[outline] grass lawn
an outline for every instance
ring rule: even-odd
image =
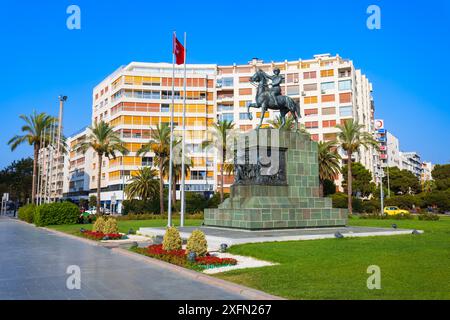
[[[365,220],[354,218],[349,220],[349,224],[355,226],[365,226],[390,227],[395,222],[399,228],[421,229],[426,232],[421,235],[411,235],[359,238],[333,239],[238,245],[230,248],[230,252],[280,263],[276,266],[253,269],[238,270],[216,275],[220,278],[255,288],[273,294],[292,299],[450,299],[450,217],[441,217],[440,221],[396,220]],[[381,290],[369,290],[366,285],[369,275],[366,270],[371,264],[381,267]]]
[[[167,219],[153,219],[151,220],[126,220],[118,221],[119,231],[123,233],[127,233],[130,228],[134,229],[136,231],[141,227],[161,227],[167,225]],[[91,230],[93,225],[91,224],[89,225],[78,224],[74,225],[60,225],[48,226],[48,228],[75,235],[80,235],[79,232],[80,228],[84,228],[87,230]],[[185,219],[185,226],[200,226],[203,220],[193,220]],[[179,220],[173,220],[175,225],[179,225]]]

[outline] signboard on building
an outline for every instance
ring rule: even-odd
[[[384,120],[378,119],[379,120],[375,120],[375,129],[377,130],[384,129]]]

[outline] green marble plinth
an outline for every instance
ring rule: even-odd
[[[286,164],[286,171],[287,185],[243,185],[235,184],[231,186],[230,198],[226,199],[217,209],[205,209],[204,222],[207,226],[225,227],[254,230],[269,229],[298,228],[327,227],[345,226],[347,222],[347,210],[332,208],[332,203],[330,198],[319,197],[318,148],[317,143],[311,140],[308,134],[282,130],[284,131],[279,131],[277,139],[268,143],[282,149],[287,149]],[[262,143],[250,138],[247,147],[252,148]],[[267,135],[271,137],[270,129],[261,129],[260,131],[267,130]],[[241,135],[252,135],[251,131]]]

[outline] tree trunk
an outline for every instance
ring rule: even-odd
[[[37,164],[38,164],[39,153],[40,145],[36,143],[35,145],[34,143],[34,152],[33,167],[32,186],[32,203],[35,204],[36,202],[36,184],[38,172]]]
[[[164,214],[164,187],[163,168],[163,159],[160,159],[159,169],[160,185],[159,191],[160,199],[160,213],[161,215]]]
[[[347,153],[348,159],[347,163],[348,171],[347,181],[348,201],[348,208],[349,214],[352,214],[352,160],[351,158],[352,154],[349,150]]]
[[[102,166],[102,160],[103,154],[99,153],[98,154],[98,168],[97,187],[97,200],[96,209],[97,215],[100,215],[101,197],[101,184]]]
[[[320,197],[324,197],[324,185],[322,180],[320,178],[319,183],[319,195]]]

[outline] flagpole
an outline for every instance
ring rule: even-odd
[[[186,94],[187,96],[186,87],[186,81],[187,83],[186,74],[186,58],[187,54],[186,39],[186,32],[184,32],[184,87],[183,106],[182,129],[182,169],[181,167],[182,173],[180,190],[181,192],[181,217],[180,226],[184,228],[185,210],[185,135],[186,127],[185,129],[186,107]]]
[[[173,164],[173,133],[174,121],[173,123],[174,115],[174,92],[175,70],[175,55],[174,48],[176,36],[176,31],[173,34],[172,47],[173,45],[172,54],[172,62],[173,66],[172,75],[172,103],[170,121],[170,144],[169,167],[169,179],[168,202],[168,227],[172,226],[172,201],[171,197],[172,193],[172,186]]]

